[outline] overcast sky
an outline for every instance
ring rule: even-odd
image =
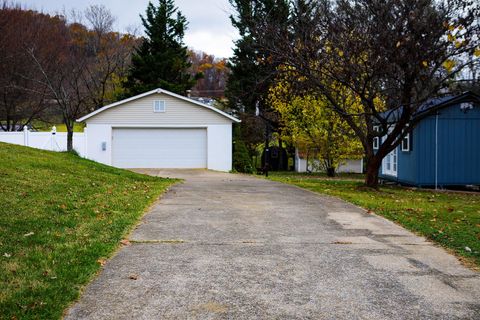
[[[229,16],[232,10],[229,4],[228,0],[175,0],[176,4],[189,21],[189,25],[184,40],[187,45],[197,50],[201,50],[219,57],[230,57],[232,53],[233,41],[239,35],[230,23]],[[131,27],[136,27],[141,31],[143,29],[139,14],[144,14],[149,0],[18,0],[28,8],[50,13],[62,12],[64,11],[69,12],[72,8],[81,11],[92,4],[102,4],[109,8],[115,17],[117,17],[116,30],[124,31]],[[153,0],[154,5],[158,0]]]

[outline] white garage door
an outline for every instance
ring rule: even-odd
[[[207,168],[207,138],[206,129],[167,129],[133,128],[114,128],[113,133],[112,154],[114,166],[124,168]]]

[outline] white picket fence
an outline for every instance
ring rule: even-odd
[[[4,142],[14,144],[40,149],[60,152],[67,150],[67,133],[63,132],[57,132],[54,126],[50,132],[32,132],[25,127],[22,132],[0,132],[0,142]],[[87,135],[86,131],[82,133],[74,133],[73,142],[73,148],[81,157],[86,157],[86,149]]]

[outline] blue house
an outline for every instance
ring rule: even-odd
[[[476,185],[480,185],[480,97],[470,92],[466,92],[460,95],[448,96],[431,100],[421,106],[415,116],[420,120],[411,133],[405,137],[400,145],[384,158],[379,175],[380,179],[397,182],[403,184],[421,187],[438,187]],[[381,138],[376,138],[374,142],[374,149],[378,147]]]

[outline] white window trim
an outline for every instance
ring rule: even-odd
[[[411,147],[410,138],[410,133],[409,133],[402,139],[401,146],[401,151],[403,152],[407,152],[411,151],[410,145]],[[406,147],[404,147],[404,143],[406,140]]]
[[[166,101],[164,100],[154,100],[153,103],[153,112],[156,113],[165,113],[166,111]]]
[[[373,148],[374,150],[378,150],[379,148],[380,142],[380,138],[381,137],[377,136],[373,138]],[[379,133],[378,132],[379,130],[379,126],[375,126],[373,127],[374,131],[375,132]]]

